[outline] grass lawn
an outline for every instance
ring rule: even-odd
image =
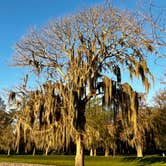
[[[152,156],[148,156],[141,158],[137,158],[132,156],[124,157],[120,156],[116,157],[106,157],[102,156],[92,157],[86,156],[85,159],[85,166],[166,166],[166,157]],[[65,155],[67,156],[59,155],[52,155],[48,156],[40,155],[33,156],[29,155],[13,155],[9,156],[9,157],[4,155],[0,155],[0,162],[17,162],[26,163],[43,164],[61,166],[74,166],[74,156],[73,156]]]

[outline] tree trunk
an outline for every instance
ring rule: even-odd
[[[142,147],[139,143],[136,147],[137,155],[137,157],[143,157],[143,153],[142,150],[143,152]]]
[[[16,150],[16,154],[19,154],[19,145],[18,145]]]
[[[64,127],[64,141],[63,152],[64,156],[67,152],[66,141],[66,125]],[[64,122],[66,123],[66,121]]]
[[[25,148],[25,153],[26,155],[28,151],[26,145]]]
[[[49,146],[48,148],[47,146],[45,153],[46,157],[48,154]]]
[[[33,157],[35,154],[35,146],[33,149]]]
[[[94,150],[94,156],[96,156],[96,147]]]
[[[75,112],[73,122],[74,122],[73,124],[77,132],[76,135],[76,151],[75,162],[75,166],[84,166],[84,152],[83,137],[83,133],[85,130],[86,117],[85,116],[85,110],[86,102],[83,100],[78,100],[77,102],[77,106],[75,108]],[[78,98],[81,98],[81,96],[79,96],[80,92],[78,95]]]
[[[116,155],[116,145],[113,145],[113,157],[117,156]]]
[[[75,166],[84,166],[84,159],[83,148],[84,150],[83,145],[83,135],[81,133],[77,133],[76,140],[76,153],[75,162]]]
[[[91,147],[90,152],[90,156],[93,156],[93,149]]]
[[[10,153],[10,149],[9,147],[7,154],[9,157]]]
[[[105,151],[105,155],[106,157],[109,156],[109,148],[110,147],[106,146]]]

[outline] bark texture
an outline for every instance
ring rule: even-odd
[[[141,145],[137,145],[136,149],[137,153],[137,157],[143,157],[142,145],[141,147]]]
[[[106,146],[105,151],[105,155],[106,157],[109,156],[109,148],[110,147]]]
[[[83,148],[84,150],[83,145],[83,135],[81,133],[77,133],[76,140],[76,153],[75,162],[75,166],[84,166],[84,155]]]

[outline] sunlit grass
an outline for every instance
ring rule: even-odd
[[[166,166],[166,157],[152,156],[147,156],[142,158],[138,158],[131,156],[125,157],[121,156],[115,157],[106,157],[102,156],[92,157],[86,156],[85,159],[85,166]],[[13,155],[9,156],[9,157],[4,155],[0,155],[0,162],[15,162],[24,163],[43,164],[61,166],[73,166],[74,164],[74,156],[66,155],[67,156],[61,155],[52,155],[48,156],[40,155],[33,156],[29,155]]]

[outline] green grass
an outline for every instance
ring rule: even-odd
[[[123,157],[124,156],[112,157],[106,157],[102,156],[92,157],[86,156],[85,159],[85,166],[166,166],[166,157],[152,156],[148,156],[141,158],[137,158],[133,156]],[[66,155],[67,156],[59,155],[52,155],[48,156],[40,155],[33,156],[29,155],[13,155],[9,156],[9,157],[4,155],[0,155],[0,162],[21,162],[26,163],[43,164],[61,166],[74,166],[74,156]]]

